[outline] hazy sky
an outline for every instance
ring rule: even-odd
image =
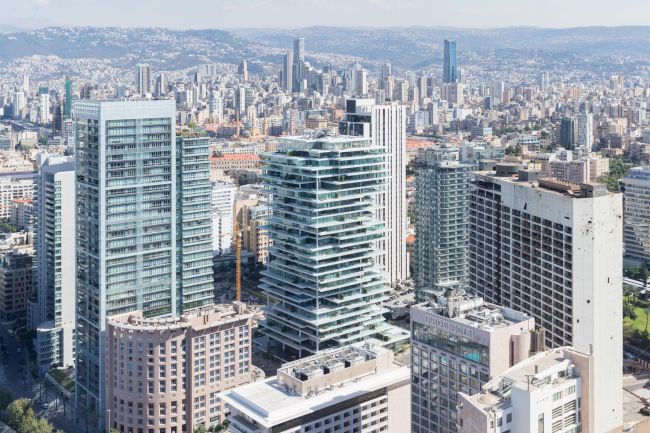
[[[0,0],[0,23],[21,25],[24,18],[46,19],[69,26],[104,26],[190,28],[230,28],[253,27],[296,28],[314,26],[421,26],[496,27],[519,26],[560,27],[639,25],[650,25],[650,0],[629,0],[613,3],[608,0],[547,0],[543,1],[487,0],[413,0],[402,2],[386,0],[196,0],[192,1],[160,0]]]

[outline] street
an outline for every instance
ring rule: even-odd
[[[45,388],[41,386],[41,378],[31,380],[31,388],[27,370],[29,361],[27,350],[23,348],[19,354],[19,342],[15,336],[8,335],[7,331],[13,323],[1,322],[0,327],[0,333],[9,353],[5,357],[7,365],[0,365],[0,385],[13,393],[14,399],[23,398],[28,398],[33,401],[37,398],[41,399],[41,404],[34,403],[34,410],[37,415],[48,420],[54,427],[68,433],[78,433],[93,432],[93,426],[91,422],[86,430],[85,419],[74,411],[74,418],[79,417],[79,424],[70,420],[73,415],[71,402],[66,401],[66,416],[64,417],[63,403],[60,397],[56,398],[55,392],[50,388],[47,392],[47,402]],[[24,361],[23,372],[19,372],[20,360]],[[49,403],[48,410],[42,408],[42,403]]]

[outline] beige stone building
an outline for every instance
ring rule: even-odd
[[[140,310],[107,318],[106,331],[106,407],[109,427],[122,432],[145,433],[170,433],[191,432],[201,424],[216,425],[223,421],[226,409],[216,394],[262,378],[252,367],[251,324],[252,316],[242,302],[234,302],[232,306],[213,306],[191,311],[178,317],[144,318]]]
[[[225,155],[221,157],[210,157],[210,167],[211,171],[216,170],[222,170],[226,171],[244,169],[253,169],[261,167],[261,160],[259,156],[250,154],[233,154],[231,155]]]
[[[247,250],[253,252],[258,263],[266,263],[268,260],[268,253],[267,248],[273,245],[273,241],[268,238],[266,231],[260,228],[265,224],[268,215],[269,209],[265,202],[258,199],[246,200],[235,201],[234,206],[234,211],[235,221],[244,227],[250,227],[243,232],[242,243],[242,248]]]

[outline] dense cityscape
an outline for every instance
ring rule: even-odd
[[[311,28],[296,30],[257,29],[184,31],[159,28],[50,27],[25,31],[0,28],[0,431],[24,433],[72,432],[167,433],[229,431],[235,433],[588,433],[650,432],[650,302],[647,284],[650,277],[650,55],[637,45],[627,45],[627,27],[572,29]],[[636,29],[640,44],[650,39],[647,27]]]

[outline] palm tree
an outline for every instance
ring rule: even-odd
[[[47,404],[48,396],[48,388],[51,386],[53,386],[53,384],[49,378],[45,378],[43,381],[43,384],[45,387],[46,394],[45,401]]]
[[[648,333],[648,322],[650,314],[650,310],[649,308],[645,308],[644,310],[644,314],[646,314],[646,326],[645,331],[647,335]]]
[[[30,389],[31,391],[32,381],[32,377],[36,374],[38,370],[38,366],[34,363],[30,362],[29,364],[28,362],[27,368],[29,373],[30,385]]]

